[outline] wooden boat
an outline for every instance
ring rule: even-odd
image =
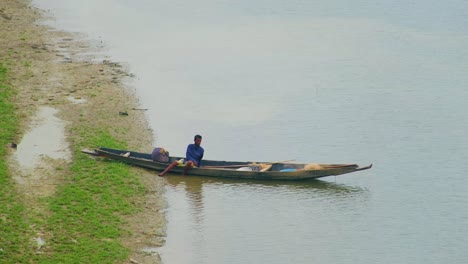
[[[356,164],[308,164],[285,162],[249,162],[227,161],[203,160],[201,167],[192,168],[187,175],[248,179],[279,180],[299,180],[310,179],[343,174],[370,169],[372,165],[361,167]],[[127,163],[133,165],[157,171],[162,171],[172,162],[184,159],[184,157],[179,157],[171,156],[168,162],[156,162],[152,160],[151,153],[145,153],[101,147],[95,150],[91,150],[85,149],[81,151],[84,153],[99,156]],[[183,166],[177,166],[172,169],[170,173],[183,173]]]

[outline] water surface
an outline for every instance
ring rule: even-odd
[[[468,4],[463,1],[299,1],[149,1],[77,1],[35,0],[35,4],[52,12],[56,18],[56,27],[88,34],[90,39],[103,41],[110,57],[127,65],[136,78],[132,81],[156,136],[155,146],[163,146],[175,155],[182,155],[196,133],[202,134],[207,159],[278,160],[294,159],[307,162],[375,164],[371,170],[319,181],[299,183],[275,183],[217,180],[201,178],[168,177],[167,196],[169,201],[167,244],[160,250],[165,263],[463,263],[467,262],[468,213],[465,209],[468,199],[467,161],[468,155],[468,108],[466,102],[468,98]]]
[[[17,147],[17,151],[14,152],[15,159],[23,170],[29,170],[38,166],[40,162],[41,158],[48,157],[54,159],[61,159],[68,160],[72,157],[65,136],[65,123],[55,115],[59,112],[55,109],[50,107],[40,107],[37,114],[32,119],[30,129],[21,140]]]

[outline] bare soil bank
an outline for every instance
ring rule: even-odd
[[[31,6],[29,1],[23,0],[0,1],[0,58],[11,71],[11,86],[18,91],[15,101],[21,120],[21,133],[14,140],[20,144],[24,134],[32,127],[31,120],[40,107],[47,106],[58,110],[57,116],[66,124],[65,137],[70,141],[78,135],[76,131],[83,123],[88,127],[111,127],[115,137],[128,143],[129,148],[144,151],[152,151],[152,133],[147,124],[143,111],[137,110],[138,102],[129,89],[122,84],[123,78],[129,78],[128,72],[119,64],[103,60],[96,62],[79,54],[92,50],[88,43],[81,42],[79,36],[54,30],[37,24],[46,14]],[[136,168],[131,169],[139,174],[142,182],[149,190],[133,203],[140,207],[142,212],[127,218],[125,229],[131,231],[122,239],[122,243],[133,251],[126,263],[161,263],[158,254],[147,250],[160,247],[164,243],[165,229],[165,219],[163,211],[166,206],[163,195],[165,180],[148,171]],[[62,180],[67,173],[67,161],[44,158],[39,166],[29,173],[23,173],[19,170],[15,171],[19,190],[24,196],[26,204],[39,210],[48,210],[36,202],[45,196],[54,195],[54,191],[60,184],[64,184]],[[50,168],[58,163],[66,169],[59,171]],[[79,155],[79,150],[73,149],[74,145],[70,142],[72,156]],[[17,162],[11,159],[11,168],[18,168]],[[119,112],[127,112],[128,116],[119,115]]]

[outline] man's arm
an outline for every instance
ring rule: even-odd
[[[198,167],[198,163],[195,157],[192,156],[194,155],[192,155],[194,151],[194,146],[191,144],[189,144],[187,148],[186,155],[186,160],[188,161],[192,161],[196,167],[197,165]]]
[[[205,149],[201,148],[201,153],[199,161],[199,163],[200,165],[203,158],[204,154],[204,150]]]

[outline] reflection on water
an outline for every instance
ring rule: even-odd
[[[195,177],[175,175],[171,175],[170,177],[167,177],[167,183],[174,188],[178,188],[178,186],[184,186],[185,190],[189,193],[197,196],[201,194],[204,185],[222,185],[223,188],[234,188],[245,187],[271,190],[276,188],[276,191],[281,190],[298,192],[307,190],[322,194],[328,193],[337,196],[346,196],[358,193],[367,192],[364,188],[349,186],[341,184],[313,179],[302,181],[281,181],[237,179],[222,178],[204,177]]]
[[[323,228],[335,222],[340,223],[339,218],[330,221],[329,217],[338,210],[343,210],[343,214],[353,214],[352,210],[362,208],[369,196],[368,191],[362,188],[315,180],[295,182],[285,181],[252,181],[219,178],[175,176],[171,175],[167,179],[167,196],[169,201],[168,218],[168,237],[166,245],[160,251],[165,263],[258,263],[254,260],[262,259],[267,263],[287,263],[290,255],[295,252],[302,255],[301,261],[314,256],[302,253],[308,243],[314,243],[313,235],[326,235]],[[272,247],[279,253],[274,256],[270,255]],[[292,244],[284,243],[291,240]],[[185,254],[175,254],[180,251]]]

